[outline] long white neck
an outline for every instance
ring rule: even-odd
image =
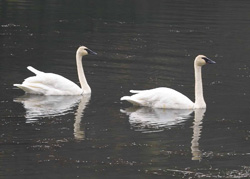
[[[206,108],[206,104],[204,100],[203,93],[202,77],[201,72],[201,66],[196,65],[196,63],[194,63],[195,75],[195,101],[194,108]]]
[[[78,53],[76,53],[76,60],[77,68],[78,76],[82,90],[83,90],[83,94],[86,94],[91,93],[91,89],[87,82],[84,72],[82,64],[82,56]]]

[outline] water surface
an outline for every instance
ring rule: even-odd
[[[250,25],[250,1],[187,1],[183,0],[173,1],[134,0],[108,1],[50,1],[0,1],[0,77],[1,81],[0,90],[0,176],[4,178],[119,178],[147,178],[158,177],[187,178],[191,177],[232,178],[250,177],[249,125],[250,105],[249,87]],[[208,109],[191,111],[142,108],[134,108],[129,104],[119,100],[122,95],[129,95],[129,89],[146,89],[164,86],[176,89],[194,100],[194,83],[193,60],[197,54],[203,54],[216,61],[217,65],[208,65],[203,68],[204,95]],[[92,91],[91,96],[75,97],[50,97],[26,95],[11,84],[20,83],[27,77],[33,75],[25,68],[30,65],[42,71],[58,73],[79,84],[75,64],[75,52],[79,45],[84,45],[97,52],[98,56],[86,56],[83,60],[84,69]]]

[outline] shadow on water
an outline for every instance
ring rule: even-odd
[[[27,94],[25,95],[14,99],[14,102],[22,103],[26,111],[25,119],[26,117],[26,123],[28,123],[37,122],[40,118],[44,119],[53,117],[67,115],[65,114],[72,113],[73,107],[77,107],[77,111],[75,112],[74,131],[74,135],[75,139],[81,140],[85,138],[85,133],[82,126],[81,125],[81,121],[84,111],[90,100],[91,96],[92,95],[77,96],[79,95],[73,96],[53,96],[35,95],[31,95]]]

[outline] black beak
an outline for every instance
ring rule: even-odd
[[[205,60],[207,64],[215,64],[216,62],[206,57],[201,58]]]
[[[93,55],[97,55],[97,53],[89,49],[86,49],[86,50],[88,53],[89,54]]]

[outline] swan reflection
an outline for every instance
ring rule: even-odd
[[[145,107],[132,107],[125,110],[120,111],[129,115],[129,123],[134,127],[137,129],[141,130],[144,132],[153,132],[157,131],[156,129],[160,130],[163,128],[171,127],[177,125],[182,124],[186,119],[190,118],[190,114],[194,111],[193,110],[185,109],[182,110],[178,109],[179,110],[173,109],[174,110],[168,109],[151,108]]]
[[[191,144],[192,160],[201,160],[202,154],[202,153],[199,149],[199,140],[201,135],[202,127],[202,122],[204,115],[206,111],[206,109],[195,109],[194,119],[193,126],[193,134]]]
[[[91,96],[90,94],[86,94],[83,96],[81,96],[81,100],[78,106],[78,108],[75,114],[74,131],[74,135],[75,139],[79,140],[83,140],[85,137],[85,132],[83,128],[82,130],[81,120],[84,113],[84,110],[89,102]]]
[[[161,131],[165,128],[169,128],[177,125],[181,125],[184,121],[190,118],[193,111],[194,110],[171,110],[142,107],[134,107],[124,110],[120,111],[129,115],[129,124],[137,130],[144,132],[157,132]],[[191,146],[192,160],[201,160],[202,154],[202,153],[199,148],[199,140],[201,135],[202,127],[202,122],[204,114],[206,110],[207,109],[195,109],[194,112],[194,120],[192,128],[193,128],[193,133],[192,137]]]
[[[84,110],[90,99],[91,95],[77,96],[79,95],[69,96],[53,96],[35,95],[27,94],[23,96],[15,99],[14,98],[14,102],[18,102],[23,104],[25,109],[26,109],[26,115],[25,115],[27,124],[35,121],[39,119],[36,118],[44,118],[49,117],[62,116],[73,112],[74,108],[78,105],[78,108],[75,114],[74,131],[74,135],[75,139],[84,139],[85,136],[84,131],[81,127],[81,120],[83,113]]]

